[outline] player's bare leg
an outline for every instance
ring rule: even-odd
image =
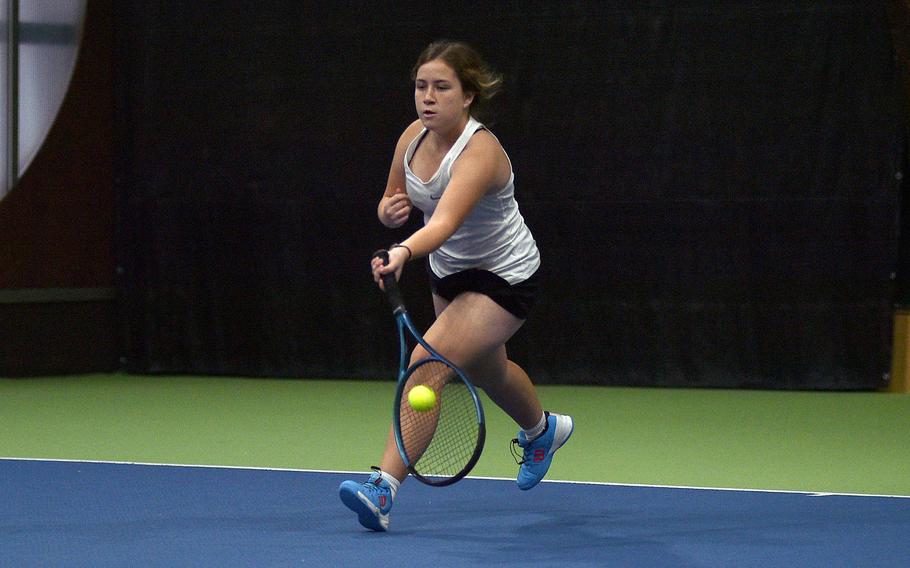
[[[464,369],[471,380],[486,392],[488,396],[523,428],[529,428],[538,423],[543,412],[533,384],[528,376],[518,365],[508,360],[505,344],[520,328],[524,322],[497,304],[486,295],[468,292],[460,295],[451,303],[437,296],[433,296],[438,318],[426,333],[427,341],[458,366]]]
[[[542,480],[548,470],[554,454],[570,437],[574,429],[573,419],[569,416],[544,413],[532,382],[526,373],[516,364],[508,360],[505,344],[524,322],[507,311],[487,296],[476,293],[464,293],[449,303],[434,296],[438,318],[427,334],[428,340],[457,365],[463,368],[476,384],[522,428],[514,442],[520,449],[518,484],[522,490],[533,488]]]
[[[389,433],[387,437],[386,443],[379,466],[381,470],[396,478],[399,482],[403,482],[408,475],[408,471],[400,455],[396,441],[394,431],[394,427],[390,426]],[[422,347],[417,346],[411,355],[409,366],[429,355]],[[419,454],[429,444],[430,438],[429,436],[424,440],[413,442],[409,440],[405,440],[405,445],[409,448],[413,447],[418,448]]]

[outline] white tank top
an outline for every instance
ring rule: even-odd
[[[510,174],[509,182],[500,190],[486,194],[477,204],[454,234],[438,249],[429,255],[429,262],[433,272],[442,277],[473,268],[490,271],[514,285],[528,279],[540,267],[540,255],[533,237],[520,213],[514,194],[514,170]],[[408,146],[404,159],[407,193],[413,205],[423,211],[425,224],[429,221],[451,178],[451,168],[475,132],[486,127],[472,117],[455,143],[444,157],[434,175],[426,183],[413,173],[409,164],[420,141],[427,132],[425,128]]]

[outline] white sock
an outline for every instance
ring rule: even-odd
[[[542,434],[545,430],[547,425],[547,417],[545,413],[542,413],[541,418],[537,425],[529,429],[523,429],[526,439],[530,441],[536,438]]]
[[[388,483],[390,488],[392,497],[394,502],[398,490],[400,486],[400,481],[386,472],[380,470],[380,474],[383,479]]]

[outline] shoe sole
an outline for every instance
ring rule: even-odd
[[[563,415],[558,415],[566,420],[561,420],[557,418],[556,430],[554,434],[554,442],[549,453],[551,456],[568,441],[574,431],[574,421],[571,416]]]
[[[388,531],[389,521],[389,516],[381,514],[372,502],[358,490],[357,491],[345,490],[343,487],[340,492],[340,496],[342,501],[349,509],[358,514],[358,521],[364,527],[371,530],[383,532]]]

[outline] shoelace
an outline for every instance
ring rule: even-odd
[[[547,423],[543,431],[532,440],[526,440],[527,447],[522,446],[518,438],[513,438],[510,447],[510,451],[517,464],[521,465],[529,460],[530,448],[531,442],[541,437],[549,428],[549,424]],[[550,415],[548,411],[544,416],[548,419]],[[517,450],[515,446],[521,447],[521,451]]]
[[[381,483],[382,482],[381,471],[378,467],[372,466],[371,468],[376,472],[365,484],[364,482],[364,487],[368,489],[370,493],[378,493],[382,490]]]
[[[510,451],[517,464],[521,465],[528,460],[528,449],[521,446],[518,438],[513,438],[510,445]],[[520,450],[516,449],[517,446]]]

